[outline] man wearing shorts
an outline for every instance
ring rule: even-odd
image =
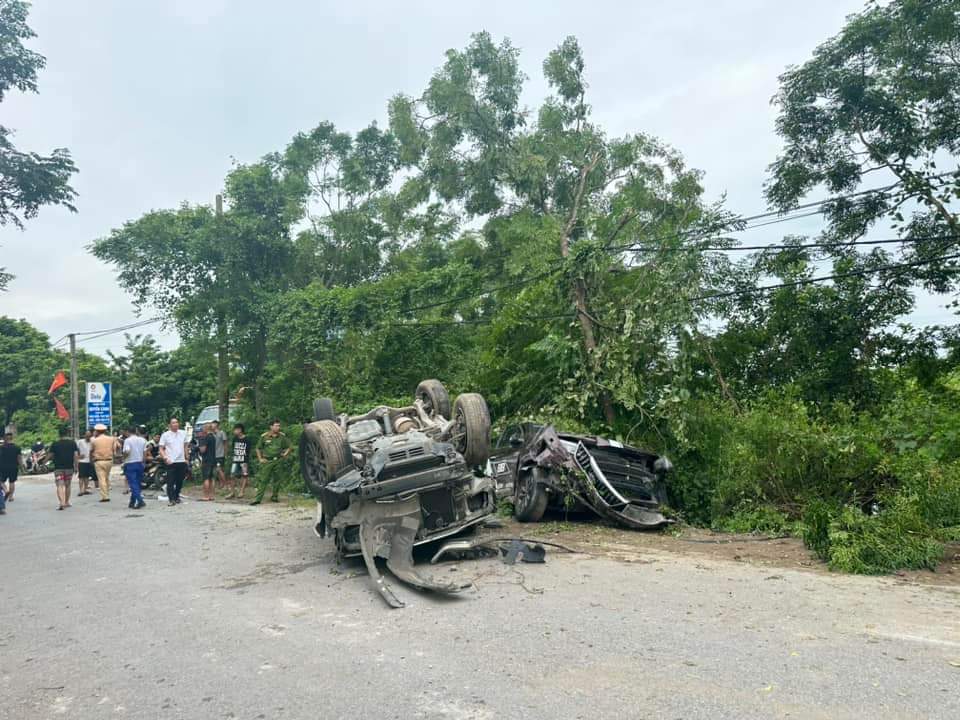
[[[160,456],[167,467],[167,494],[170,507],[181,503],[180,494],[187,471],[187,445],[186,432],[180,429],[178,418],[170,418],[169,429],[162,434],[159,443]]]
[[[95,477],[93,466],[90,455],[91,451],[91,442],[92,434],[88,429],[82,438],[77,441],[78,451],[78,483],[79,489],[78,496],[90,495],[89,484]]]
[[[238,423],[233,428],[234,438],[232,452],[232,461],[230,471],[230,490],[226,497],[228,499],[235,497],[244,498],[245,489],[249,479],[249,467],[252,447],[250,441],[245,434],[245,428],[243,424]],[[235,492],[236,480],[240,481],[239,492]]]
[[[201,475],[203,483],[203,494],[202,501],[211,501],[215,499],[214,479],[218,467],[216,455],[216,449],[217,441],[215,435],[215,430],[211,423],[204,427],[204,434],[199,440],[198,448],[202,458],[201,467]]]
[[[0,486],[5,498],[4,503],[12,501],[19,470],[22,463],[21,448],[14,442],[12,433],[5,433],[4,441],[0,448]]]
[[[78,464],[79,452],[77,444],[69,435],[69,429],[63,428],[60,433],[59,439],[50,446],[50,453],[53,457],[55,482],[60,511],[71,506],[69,501],[73,476]]]
[[[216,478],[222,488],[226,482],[225,473],[225,462],[227,439],[227,435],[221,428],[218,420],[212,421],[212,434],[216,441],[215,447],[216,469]]]

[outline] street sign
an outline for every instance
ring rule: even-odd
[[[111,383],[105,382],[88,382],[86,386],[87,410],[87,427],[91,428],[98,423],[102,423],[112,429],[112,398]]]

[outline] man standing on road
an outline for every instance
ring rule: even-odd
[[[261,465],[259,471],[260,477],[255,498],[250,504],[259,505],[262,501],[268,486],[273,484],[273,491],[271,497],[271,502],[279,502],[278,494],[281,478],[279,460],[286,457],[291,452],[291,443],[285,434],[280,431],[281,425],[279,419],[274,419],[268,432],[262,434],[256,449],[256,454]]]
[[[0,490],[4,495],[4,503],[12,501],[19,470],[22,464],[21,449],[14,441],[13,434],[8,432],[4,436],[4,443],[0,447]]]
[[[225,470],[224,472],[227,440],[227,434],[221,429],[219,420],[212,421],[212,429],[208,427],[208,432],[211,432],[215,439],[216,480],[222,488],[225,483]]]
[[[203,494],[202,501],[213,501],[215,497],[214,479],[217,467],[216,449],[217,441],[213,424],[207,424],[204,428],[203,434],[198,441],[198,448],[201,455],[201,475],[203,483]]]
[[[135,428],[130,428],[124,441],[122,449],[124,464],[124,469],[130,490],[130,500],[128,506],[131,510],[146,507],[141,492],[145,466],[144,462],[145,456],[146,441]]]
[[[50,446],[50,452],[53,458],[56,489],[59,505],[58,510],[62,511],[66,508],[72,506],[69,502],[73,475],[77,467],[79,455],[78,445],[69,435],[69,430],[65,426],[60,433],[59,439]]]
[[[169,429],[162,434],[159,443],[160,455],[167,468],[167,490],[169,505],[172,506],[181,503],[180,494],[187,471],[187,445],[186,432],[180,429],[178,418],[171,418],[169,425]]]
[[[235,497],[242,499],[245,493],[245,489],[249,478],[249,469],[251,453],[251,443],[245,434],[245,428],[243,424],[237,423],[234,427],[234,438],[232,450],[232,462],[230,470],[230,490],[226,497],[228,499]],[[239,479],[240,485],[239,491],[235,492],[236,484]]]
[[[91,443],[91,454],[97,478],[100,495],[100,502],[109,502],[110,478],[110,473],[113,466],[116,447],[116,439],[107,433],[106,425],[99,423],[94,426],[94,437]]]
[[[88,488],[90,480],[94,477],[94,471],[91,459],[91,442],[92,434],[88,429],[82,438],[77,441],[78,451],[78,496],[82,496],[91,494]]]

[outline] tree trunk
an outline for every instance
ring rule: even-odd
[[[591,374],[596,376],[597,366],[596,353],[597,345],[593,320],[587,311],[587,298],[586,283],[582,277],[577,277],[574,282],[574,298],[578,319],[582,330],[584,350]],[[564,228],[560,241],[561,256],[565,258],[569,257],[570,251],[569,246],[570,236],[575,227],[586,184],[587,177],[599,162],[600,156],[596,155],[581,170],[573,205],[570,216]],[[606,423],[612,427],[616,420],[615,408],[608,392],[601,387],[599,394],[600,403]]]
[[[221,428],[225,428],[230,421],[229,414],[229,370],[226,323],[223,313],[219,313],[217,317],[217,350],[218,372],[218,405]]]

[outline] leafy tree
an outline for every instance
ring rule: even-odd
[[[894,323],[914,307],[909,278],[902,276],[878,283],[870,271],[889,262],[886,253],[861,254],[848,249],[835,258],[835,269],[841,276],[833,284],[801,284],[818,273],[815,261],[820,257],[794,238],[795,250],[761,252],[740,267],[734,286],[741,294],[726,298],[718,305],[726,324],[713,338],[700,338],[700,366],[701,378],[721,379],[730,399],[748,400],[766,394],[771,387],[795,387],[803,398],[824,407],[838,401],[848,401],[867,408],[879,400],[884,387],[878,370],[899,365],[904,359],[911,334]],[[759,279],[788,285],[768,292],[755,291]]]
[[[115,389],[115,403],[132,422],[146,424],[153,427],[161,427],[174,415],[189,417],[197,407],[208,403],[216,389],[216,367],[209,353],[188,343],[170,352],[163,352],[151,336],[127,335],[124,350],[120,353],[108,352]]]
[[[958,263],[956,259],[937,260],[957,248],[960,226],[953,205],[960,192],[960,171],[940,166],[958,154],[960,135],[960,3],[955,0],[896,0],[888,3],[870,2],[863,12],[853,15],[840,33],[818,47],[809,61],[784,73],[775,102],[779,109],[776,129],[787,145],[773,165],[767,196],[778,209],[789,210],[814,189],[823,187],[833,194],[861,193],[853,197],[830,202],[825,209],[828,226],[824,236],[839,243],[859,238],[877,223],[889,223],[908,242],[902,258],[932,261],[909,272],[936,290],[943,291],[953,285]],[[861,191],[863,185],[888,186],[876,191]]]
[[[271,296],[287,286],[294,253],[289,236],[290,223],[300,214],[300,199],[290,193],[276,165],[268,161],[235,168],[226,179],[226,196],[232,207],[220,217],[210,207],[185,205],[177,210],[155,211],[127,224],[91,245],[92,254],[118,267],[118,282],[131,294],[138,309],[150,305],[178,327],[184,336],[193,340],[206,339],[218,355],[218,389],[221,405],[226,405],[229,355],[233,351],[255,381],[263,367],[267,332],[270,322],[267,310]]]
[[[35,217],[43,205],[62,205],[75,212],[73,204],[75,193],[68,183],[76,168],[68,151],[62,148],[54,149],[49,156],[18,150],[12,142],[13,131],[0,125],[0,226],[11,223],[22,228],[25,220]],[[37,73],[44,67],[45,58],[24,46],[23,41],[36,36],[27,24],[28,4],[19,0],[0,0],[0,102],[10,90],[37,92]],[[0,271],[0,289],[4,288],[11,276]]]
[[[16,411],[26,408],[29,395],[36,393],[43,383],[54,356],[50,350],[48,337],[34,328],[24,320],[17,320],[4,316],[0,316],[0,357],[4,358],[0,366],[0,411],[3,427],[11,422]],[[49,386],[49,380],[44,390]]]
[[[656,249],[676,250],[682,239],[730,224],[720,209],[703,206],[698,172],[686,169],[679,154],[643,133],[611,140],[593,123],[586,97],[585,63],[577,40],[569,38],[547,56],[542,68],[553,93],[531,119],[518,102],[525,77],[519,69],[517,50],[507,40],[496,45],[488,33],[478,33],[464,51],[451,50],[420,99],[397,95],[390,103],[391,128],[399,140],[402,164],[415,173],[405,186],[426,192],[487,221],[486,232],[493,267],[517,278],[546,275],[541,287],[520,290],[516,312],[503,313],[499,331],[512,348],[499,347],[490,359],[503,357],[503,382],[516,375],[517,356],[526,354],[539,369],[516,384],[541,391],[526,401],[535,406],[544,403],[544,390],[577,414],[589,417],[596,402],[608,427],[616,423],[616,407],[637,407],[637,369],[660,366],[663,379],[677,368],[677,335],[696,324],[698,311],[689,301],[705,281],[709,262],[696,253],[666,252],[642,262],[623,252],[639,242]],[[673,395],[667,382],[654,384],[647,396],[654,405]],[[545,354],[562,361],[566,382],[558,388],[555,362],[540,364]],[[529,317],[569,314],[569,318],[532,326]]]

